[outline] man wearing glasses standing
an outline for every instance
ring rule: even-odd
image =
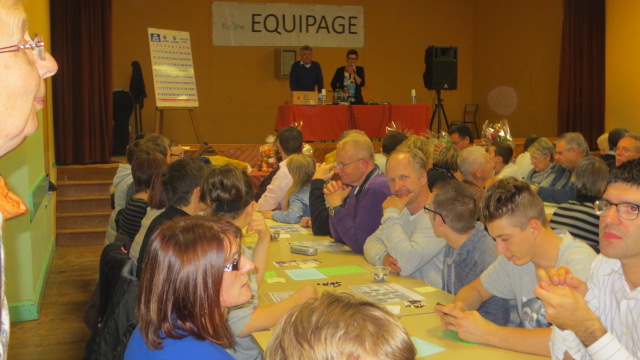
[[[422,153],[415,149],[409,148],[400,148],[393,152],[387,162],[386,176],[392,193],[381,206],[384,211],[380,227],[367,240],[364,247],[365,258],[372,264],[387,266],[404,276],[412,276],[438,288],[442,288],[443,253],[445,241],[436,237],[428,217],[424,210],[425,206],[430,199],[431,194],[427,186],[427,179],[426,170],[428,166],[428,161]]]
[[[559,359],[571,357],[575,359],[638,359],[640,354],[640,221],[638,217],[640,210],[640,159],[626,161],[612,171],[603,197],[594,204],[595,211],[600,217],[600,253],[593,263],[587,285],[581,281],[568,269],[562,268],[538,271],[539,284],[534,293],[543,301],[547,314],[547,318],[554,326],[550,342],[553,359]]]
[[[373,146],[370,139],[364,134],[356,133],[349,135],[337,144],[335,172],[340,176],[340,181],[330,181],[324,188],[325,199],[328,209],[331,234],[334,240],[348,245],[354,253],[362,254],[365,241],[375,230],[379,226],[382,215],[382,203],[390,195],[389,186],[384,175],[375,164]],[[312,210],[312,223],[315,221]]]

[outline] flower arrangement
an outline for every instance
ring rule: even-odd
[[[485,121],[485,122],[482,128],[483,137],[483,141],[484,145],[488,145],[496,141],[511,143],[512,139],[508,122],[506,119],[502,119],[497,122],[489,123],[489,120]]]

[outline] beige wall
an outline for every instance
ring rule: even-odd
[[[512,121],[515,136],[525,136],[532,132],[544,135],[555,135],[558,62],[561,14],[561,0],[514,1],[510,0],[353,0],[347,4],[365,6],[365,47],[360,50],[359,64],[365,67],[367,85],[364,91],[364,99],[387,100],[393,103],[408,103],[410,90],[416,88],[419,103],[432,103],[432,95],[424,88],[422,82],[424,51],[428,45],[458,46],[458,90],[442,92],[449,121],[460,120],[464,103],[480,102],[479,124],[486,119],[497,120],[503,117],[490,110],[486,99],[490,90],[503,85],[513,87],[518,93],[519,101],[515,111],[506,117]],[[155,106],[147,40],[147,27],[153,27],[190,32],[200,106],[195,112],[203,140],[214,143],[261,143],[266,135],[272,133],[277,107],[289,99],[288,79],[274,78],[273,47],[213,47],[211,39],[211,1],[188,2],[184,1],[113,0],[114,88],[128,88],[132,61],[137,59],[141,63],[149,96],[143,109],[144,130],[152,130]],[[164,134],[185,143],[196,142],[186,112],[172,111],[166,115]],[[343,65],[347,48],[315,48],[314,59],[322,64],[326,87],[337,66]],[[341,1],[301,1],[296,2],[346,5]]]
[[[640,113],[638,109],[640,90],[640,72],[638,68],[640,61],[640,48],[638,41],[640,30],[638,26],[638,18],[640,18],[640,2],[632,0],[606,0],[606,53],[605,62],[606,66],[605,129],[609,130],[615,127],[625,127],[633,132],[640,133]]]
[[[517,1],[501,0],[482,0],[475,2],[474,16],[475,24],[473,39],[473,101],[479,103],[478,123],[483,124],[485,120],[508,119],[513,136],[524,137],[534,134],[545,136],[557,136],[557,105],[562,23],[562,0]]]

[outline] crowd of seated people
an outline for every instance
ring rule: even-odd
[[[590,344],[603,345],[598,341],[585,342],[581,331],[565,324],[553,300],[573,291],[581,297],[587,292],[573,285],[593,282],[589,272],[598,252],[628,264],[630,256],[607,243],[607,253],[602,250],[603,236],[614,243],[614,234],[629,243],[619,224],[603,234],[603,220],[611,218],[608,208],[615,207],[621,221],[637,221],[638,202],[606,195],[607,186],[619,182],[635,184],[632,179],[615,180],[617,167],[639,167],[640,139],[636,134],[612,130],[602,138],[617,143],[615,150],[603,149],[603,160],[590,155],[584,137],[578,133],[563,133],[554,143],[544,137],[528,137],[526,151],[516,158],[511,143],[493,143],[487,148],[473,145],[471,133],[462,125],[452,129],[456,143],[435,145],[425,137],[394,134],[386,139],[389,144],[383,158],[374,153],[371,139],[358,130],[348,132],[338,141],[332,161],[316,163],[309,155],[301,154],[302,134],[299,128],[284,128],[277,138],[283,158],[259,202],[255,202],[254,188],[245,171],[231,165],[215,166],[189,157],[162,139],[141,139],[131,144],[134,192],[116,219],[133,212],[140,230],[134,235],[130,255],[137,263],[143,294],[138,304],[139,326],[129,341],[128,357],[178,351],[223,352],[236,359],[259,359],[263,356],[249,336],[254,332],[276,327],[273,339],[264,354],[266,359],[284,359],[299,352],[309,334],[327,336],[326,348],[331,347],[332,331],[341,328],[350,317],[339,315],[355,304],[366,321],[388,327],[394,334],[399,358],[410,358],[415,350],[406,340],[406,331],[383,309],[369,302],[327,292],[319,300],[314,286],[303,286],[288,299],[272,305],[258,304],[257,291],[263,279],[271,235],[264,218],[310,227],[314,235],[330,236],[373,264],[387,266],[400,275],[414,277],[454,295],[454,303],[435,307],[444,329],[456,331],[461,339],[516,351],[558,357],[557,340],[572,330],[590,354]],[[247,294],[237,301],[214,303],[226,318],[212,318],[220,332],[207,331],[213,323],[194,323],[188,314],[172,327],[154,323],[158,319],[146,305],[158,301],[145,287],[156,286],[149,272],[167,271],[157,265],[161,242],[172,236],[177,241],[197,241],[177,234],[175,227],[220,228],[227,232],[245,228],[247,233],[256,233],[258,240],[254,248],[225,244],[223,277],[217,297],[226,291],[225,278],[236,274],[248,284]],[[597,318],[604,315],[592,302],[578,303],[584,313]],[[143,195],[147,195],[146,212],[125,211]],[[165,142],[166,154],[177,155],[169,165],[163,152],[148,150]],[[552,216],[546,215],[543,200],[559,205]],[[615,152],[614,170],[610,171],[605,156]],[[357,343],[365,337],[365,332],[341,340]],[[635,344],[620,340],[621,348],[637,352]],[[202,348],[194,346],[192,338],[212,343]],[[122,189],[123,175],[119,173],[113,187]],[[607,328],[604,335],[617,339],[618,331]],[[636,243],[622,247],[640,255]],[[139,174],[141,158],[150,168]],[[523,176],[522,159],[528,160],[528,172]],[[204,218],[203,222],[184,222],[189,218]],[[639,320],[636,309],[631,318]],[[384,173],[377,164],[384,162]]]

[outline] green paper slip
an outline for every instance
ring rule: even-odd
[[[318,270],[324,274],[329,276],[338,275],[350,274],[366,272],[366,270],[354,265],[350,265],[352,266],[347,266],[331,267],[319,269]]]
[[[275,271],[266,271],[264,275],[264,279],[276,278],[278,277]]]
[[[327,277],[314,268],[308,268],[306,269],[300,269],[284,270],[285,273],[294,280],[301,280],[320,279]]]
[[[473,346],[477,345],[477,343],[471,342],[463,339],[458,336],[457,332],[453,331],[444,331],[438,335],[446,339],[454,341],[462,344],[466,346]]]

